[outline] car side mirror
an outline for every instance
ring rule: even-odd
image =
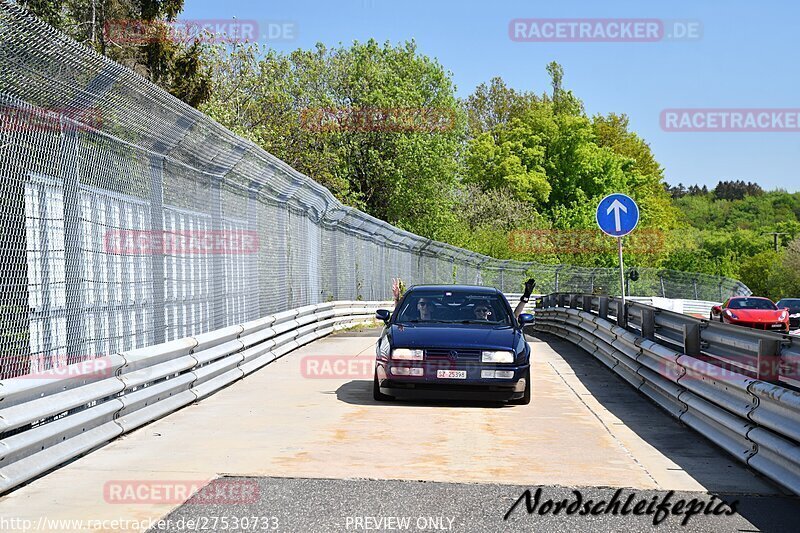
[[[378,320],[382,320],[384,323],[388,323],[391,317],[391,311],[384,309],[378,309],[376,312],[376,317]]]
[[[523,327],[527,325],[531,325],[535,324],[535,315],[527,313],[524,313],[519,316],[518,321],[521,327]]]

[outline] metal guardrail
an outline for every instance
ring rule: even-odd
[[[757,331],[711,322],[633,302],[624,305],[620,299],[577,294],[554,294],[540,298],[535,329],[557,335],[577,345],[594,356],[671,414],[759,472],[796,494],[800,494],[800,393],[789,387],[797,385],[797,369],[800,358],[800,342],[787,335]]]
[[[113,439],[209,395],[301,346],[348,326],[373,320],[376,308],[392,305],[384,302],[339,301],[302,307],[234,326],[145,348],[115,354],[92,362],[91,369],[81,368],[52,370],[31,376],[0,380],[0,494],[5,492]]]

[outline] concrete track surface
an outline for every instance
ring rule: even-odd
[[[290,354],[211,397],[131,433],[7,495],[0,499],[0,530],[12,530],[26,524],[39,530],[78,531],[195,530],[361,531],[403,529],[404,522],[386,521],[389,516],[410,518],[408,530],[486,531],[491,530],[557,531],[646,529],[653,526],[653,515],[609,513],[588,516],[546,513],[528,515],[522,502],[504,522],[503,516],[525,490],[540,488],[540,501],[582,498],[607,501],[621,488],[620,497],[655,500],[675,491],[672,500],[739,503],[738,512],[729,516],[698,514],[681,527],[678,516],[665,520],[657,530],[769,531],[793,529],[800,506],[775,487],[666,414],[590,356],[571,345],[549,336],[532,337],[534,393],[530,406],[459,403],[373,402],[370,371],[377,331],[341,333],[316,342]],[[220,476],[185,505],[187,497]]]

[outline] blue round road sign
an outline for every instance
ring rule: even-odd
[[[639,208],[633,199],[623,194],[613,194],[606,197],[599,203],[597,211],[596,218],[598,225],[603,232],[614,237],[622,237],[632,232],[638,224],[640,216]]]

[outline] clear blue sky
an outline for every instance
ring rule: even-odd
[[[182,19],[233,18],[261,21],[292,21],[298,33],[293,40],[271,43],[278,51],[312,47],[317,41],[332,45],[371,38],[396,42],[415,39],[420,52],[436,58],[453,76],[460,97],[468,95],[479,84],[498,75],[514,88],[539,92],[550,89],[545,64],[554,59],[565,68],[565,85],[584,101],[588,113],[624,112],[629,115],[632,128],[650,143],[670,183],[714,185],[720,178],[756,181],[768,189],[780,187],[793,191],[800,191],[800,133],[662,132],[658,117],[664,108],[800,108],[800,6],[791,0],[758,2],[731,0],[649,2],[641,1],[536,1],[351,0],[317,1],[307,0],[186,0]],[[517,18],[635,18],[686,19],[702,22],[702,39],[645,43],[557,43],[513,42],[508,35],[509,20]]]

